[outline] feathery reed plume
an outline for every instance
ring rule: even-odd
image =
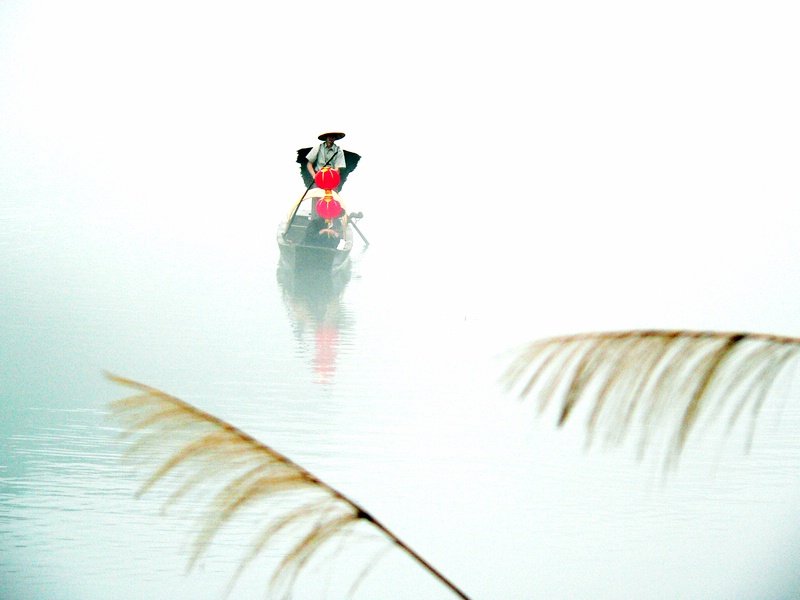
[[[231,580],[228,593],[247,566],[271,545],[280,548],[279,538],[289,536],[291,541],[270,579],[268,590],[277,597],[290,598],[298,579],[314,560],[329,561],[346,546],[366,535],[381,539],[389,547],[399,548],[459,597],[469,600],[465,594],[361,507],[286,457],[229,424],[168,394],[128,379],[108,374],[109,380],[138,391],[136,395],[114,402],[110,406],[112,417],[123,425],[123,436],[132,439],[126,454],[156,467],[136,495],[144,494],[158,483],[172,483],[174,489],[166,502],[165,509],[191,493],[215,489],[206,517],[195,538],[189,565],[190,570],[205,552],[222,527],[254,505],[264,512],[263,529],[255,533],[250,547]],[[374,555],[350,587],[350,596],[378,559]]]
[[[800,352],[800,339],[763,334],[693,331],[643,330],[570,335],[536,341],[521,351],[502,377],[508,391],[518,389],[520,398],[536,397],[540,415],[554,402],[559,402],[558,426],[564,425],[580,402],[589,403],[587,447],[601,430],[605,431],[605,443],[615,445],[622,444],[635,422],[640,426],[639,453],[643,455],[649,442],[666,428],[669,437],[665,467],[675,467],[689,437],[702,417],[708,421],[727,417],[728,434],[748,407],[751,413],[747,450],[752,440],[756,418],[774,383],[788,362]]]

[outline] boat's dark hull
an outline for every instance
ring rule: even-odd
[[[308,219],[298,217],[292,222],[291,227],[287,231],[285,222],[279,226],[277,234],[277,241],[280,251],[280,265],[285,268],[310,271],[322,271],[333,272],[346,268],[349,264],[349,256],[352,245],[352,229],[348,226],[343,241],[336,247],[328,247],[304,243],[308,223]]]

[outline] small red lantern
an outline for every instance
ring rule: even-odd
[[[318,188],[325,190],[332,190],[338,187],[341,180],[339,172],[329,167],[325,167],[316,173],[315,178],[315,182]]]
[[[316,207],[317,213],[324,219],[330,219],[337,218],[342,212],[341,204],[329,194],[327,194],[317,202]]]

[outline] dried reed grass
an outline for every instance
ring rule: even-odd
[[[508,390],[517,392],[520,398],[535,398],[539,415],[554,404],[558,405],[558,425],[563,426],[575,412],[579,404],[587,405],[587,446],[601,433],[607,445],[621,445],[636,426],[639,432],[638,448],[641,457],[652,440],[667,431],[665,469],[676,466],[690,436],[703,415],[708,421],[727,418],[727,433],[731,431],[749,407],[750,415],[746,449],[750,447],[757,417],[770,391],[787,365],[800,351],[800,339],[763,334],[673,330],[638,330],[561,336],[534,342],[520,351],[501,379]]]
[[[150,468],[151,472],[136,495],[143,495],[158,484],[173,485],[173,490],[166,500],[165,509],[181,501],[189,494],[200,491],[210,498],[193,545],[188,568],[192,569],[222,528],[253,505],[263,511],[264,522],[261,530],[254,533],[248,550],[233,576],[228,588],[228,593],[249,564],[282,536],[292,540],[270,578],[268,590],[273,597],[290,598],[298,580],[325,548],[331,553],[320,559],[324,560],[365,535],[381,538],[391,547],[399,548],[459,597],[469,600],[465,594],[360,506],[283,455],[222,420],[161,391],[131,380],[108,374],[110,380],[137,391],[135,395],[110,404],[111,417],[122,426],[122,436],[130,442],[125,456]],[[350,588],[351,596],[379,557],[373,555]]]

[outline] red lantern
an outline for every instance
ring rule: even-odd
[[[332,190],[339,186],[341,178],[339,172],[329,167],[325,167],[316,173],[315,178],[315,182],[318,188],[325,190]]]
[[[330,219],[337,218],[342,212],[341,204],[330,195],[327,194],[317,202],[316,207],[317,213],[324,219]]]

